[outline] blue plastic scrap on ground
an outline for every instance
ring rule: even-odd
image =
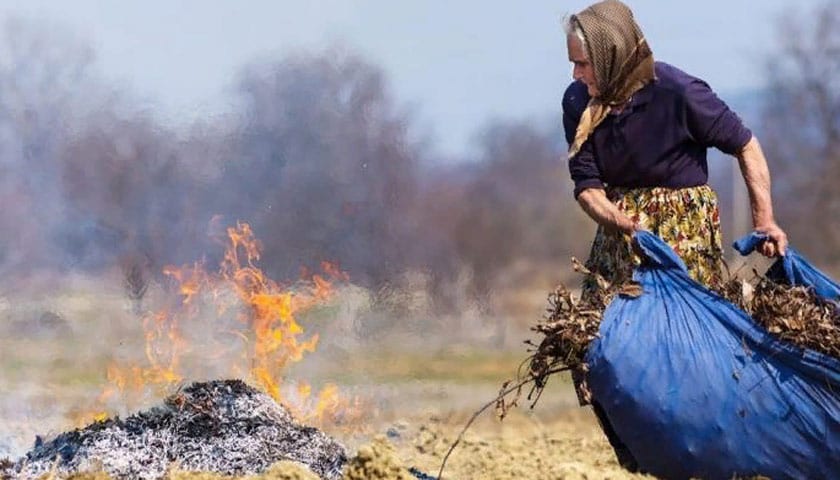
[[[684,264],[668,245],[650,232],[638,232],[635,238],[649,260],[633,274],[645,292],[637,298],[617,297],[604,312],[599,338],[591,343],[586,359],[590,369],[586,379],[596,401],[601,404],[614,429],[644,471],[665,479],[731,479],[736,476],[764,475],[774,479],[840,478],[840,360],[778,340],[733,304],[688,277]],[[792,248],[769,271],[788,284],[812,286],[819,295],[832,300],[840,299],[840,286],[811,265]],[[753,235],[735,243],[744,254],[752,250],[763,238]]]

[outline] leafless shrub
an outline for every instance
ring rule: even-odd
[[[142,312],[142,302],[148,289],[150,281],[149,263],[145,257],[141,256],[133,256],[123,261],[122,267],[123,281],[123,286],[126,297],[132,302],[132,312],[137,313]]]

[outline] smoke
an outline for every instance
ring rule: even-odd
[[[225,250],[217,242],[228,227],[247,221],[261,244],[260,268],[271,278],[297,280],[301,270],[318,271],[322,261],[334,262],[350,279],[332,303],[306,315],[327,353],[369,347],[385,339],[422,349],[435,334],[439,343],[472,342],[503,345],[509,319],[493,311],[504,306],[503,290],[531,286],[528,269],[536,264],[549,271],[579,245],[581,213],[557,200],[570,195],[558,157],[555,132],[530,121],[497,122],[484,129],[481,158],[455,164],[436,163],[429,146],[418,142],[414,120],[391,95],[385,72],[364,58],[340,46],[246,64],[237,74],[235,112],[175,131],[138,106],[130,94],[101,80],[92,50],[69,32],[15,19],[3,25],[0,70],[0,206],[0,295],[11,307],[0,312],[0,328],[4,334],[0,384],[16,386],[0,406],[0,455],[31,447],[31,431],[16,433],[19,423],[55,432],[92,402],[91,392],[104,382],[104,366],[114,361],[143,363],[145,348],[142,313],[168,303],[171,284],[163,272],[166,265],[219,264]],[[236,309],[224,316],[208,311],[179,327],[191,338],[194,356],[183,366],[192,380],[237,373],[229,367],[242,359],[244,345],[234,332]]]

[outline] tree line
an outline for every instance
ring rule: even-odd
[[[292,279],[302,267],[315,267],[322,259],[337,263],[357,283],[374,289],[395,282],[408,271],[427,274],[434,297],[444,306],[451,301],[450,285],[466,275],[469,293],[478,299],[492,294],[512,271],[535,271],[562,279],[571,255],[585,256],[594,227],[573,201],[558,110],[549,122],[516,119],[489,121],[479,128],[478,157],[447,163],[437,162],[429,145],[415,140],[416,124],[390,92],[387,77],[380,67],[349,49],[334,47],[246,65],[236,74],[239,111],[176,131],[136,106],[130,94],[109,85],[96,74],[91,49],[64,32],[13,19],[3,23],[0,44],[0,150],[0,269],[7,278],[32,269],[96,271],[122,262],[158,271],[162,265],[188,263],[219,250],[214,242],[223,227],[242,220],[251,224],[264,249],[261,266],[272,276]],[[768,61],[767,100],[758,132],[770,160],[779,217],[797,247],[828,269],[840,267],[840,189],[835,187],[840,175],[840,6],[829,1],[813,19],[788,15],[779,27],[779,47]],[[558,99],[566,85],[557,85]]]

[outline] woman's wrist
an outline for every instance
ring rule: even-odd
[[[627,217],[624,217],[618,221],[616,226],[621,232],[631,236],[640,228],[638,223]]]

